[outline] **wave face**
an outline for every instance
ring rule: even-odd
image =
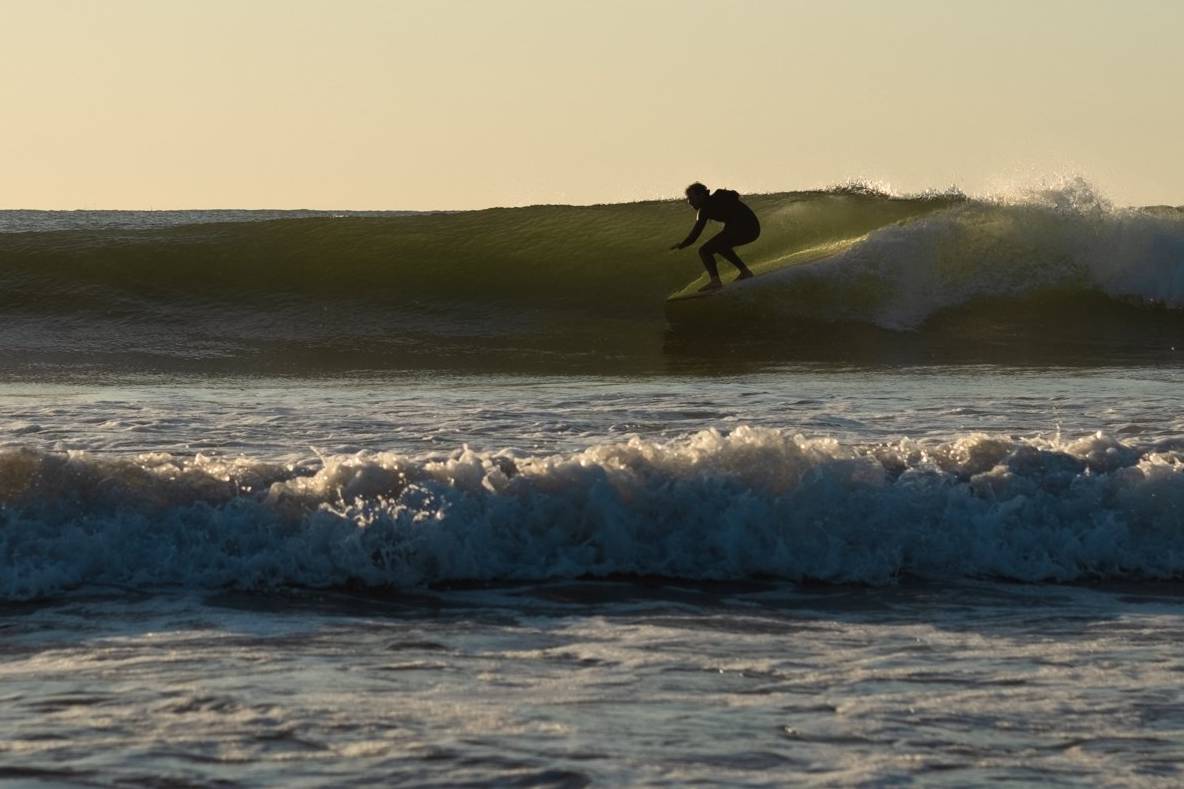
[[[1070,191],[1023,203],[984,202],[953,195],[904,199],[856,189],[746,197],[761,218],[764,234],[743,252],[750,264],[769,273],[717,297],[667,304],[664,299],[700,273],[696,256],[666,252],[694,219],[686,204],[671,201],[582,207],[548,206],[405,216],[323,216],[139,228],[104,226],[46,232],[0,232],[0,360],[9,366],[35,363],[305,369],[344,367],[559,365],[628,357],[644,367],[683,352],[729,354],[745,337],[758,338],[763,352],[801,348],[799,329],[823,323],[835,330],[955,336],[965,343],[1005,340],[1021,347],[1048,334],[1030,318],[1084,331],[1096,326],[1100,310],[1118,331],[1139,323],[1136,345],[1171,341],[1184,325],[1184,213],[1177,209],[1116,210]],[[798,255],[829,246],[846,250],[824,260],[788,266]],[[851,346],[845,336],[820,354]],[[729,331],[738,319],[756,330]]]
[[[301,465],[151,454],[129,461],[18,448],[0,453],[0,598],[19,599],[48,596],[82,585],[272,588],[289,585],[320,587],[351,585],[400,588],[464,581],[505,581],[627,574],[718,580],[760,578],[886,584],[905,576],[931,579],[1002,578],[1029,582],[1177,578],[1184,574],[1184,441],[1135,446],[1100,434],[1071,441],[1018,440],[978,433],[935,444],[850,445],[743,426],[727,434],[711,430],[669,442],[630,441],[596,445],[578,453],[522,458],[463,450],[431,459],[380,453],[330,457]]]

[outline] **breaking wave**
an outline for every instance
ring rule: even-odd
[[[975,200],[954,193],[902,198],[857,188],[746,197],[761,218],[765,233],[743,253],[762,276],[711,298],[668,303],[664,299],[693,280],[701,268],[692,252],[668,253],[693,219],[684,203],[669,201],[589,206],[544,206],[401,216],[310,216],[254,221],[207,221],[134,229],[106,225],[49,232],[0,232],[0,363],[7,367],[38,364],[259,369],[304,372],[328,368],[578,366],[625,358],[643,370],[684,351],[731,356],[739,339],[759,338],[758,356],[802,349],[800,327],[830,326],[840,336],[817,355],[844,354],[851,330],[959,338],[962,346],[1001,341],[1019,349],[1047,339],[1049,324],[1071,333],[1097,331],[1099,315],[1111,317],[1099,335],[1133,330],[1132,346],[1171,348],[1184,325],[1184,212],[1176,208],[1114,209],[1080,184],[1022,201]],[[715,342],[723,325],[729,343]],[[727,331],[738,320],[751,329]]]
[[[727,433],[710,430],[663,443],[632,439],[553,456],[525,457],[460,449],[446,456],[418,457],[384,453],[314,458],[298,463],[157,454],[125,459],[17,448],[0,453],[0,599],[45,597],[84,585],[267,589],[286,586],[400,588],[465,581],[507,581],[629,574],[716,580],[760,578],[887,584],[905,576],[930,579],[1003,578],[1030,582],[1177,578],[1184,575],[1184,439],[1135,446],[1101,434],[1069,440],[967,434],[944,442],[853,445],[744,426]]]

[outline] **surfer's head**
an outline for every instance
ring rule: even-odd
[[[703,184],[699,182],[694,182],[685,189],[685,194],[690,205],[697,210],[702,207],[709,195],[709,189]]]

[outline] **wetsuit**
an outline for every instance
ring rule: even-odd
[[[718,276],[714,255],[718,252],[743,271],[745,267],[732,248],[757,240],[761,231],[759,221],[750,208],[740,201],[738,192],[719,188],[707,197],[705,204],[699,209],[696,222],[689,235],[678,247],[683,248],[692,244],[697,240],[709,220],[724,222],[723,230],[711,238],[700,248],[699,253],[709,274],[715,280]]]

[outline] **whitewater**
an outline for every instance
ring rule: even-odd
[[[992,199],[947,192],[900,197],[862,186],[747,196],[765,231],[744,253],[759,279],[706,300],[665,301],[700,276],[695,256],[667,252],[694,217],[679,201],[425,213],[280,211],[0,212],[0,780],[22,785],[879,785],[887,783],[1179,785],[1184,746],[1179,641],[1184,629],[1184,211],[1171,206],[1116,208],[1080,181]]]

